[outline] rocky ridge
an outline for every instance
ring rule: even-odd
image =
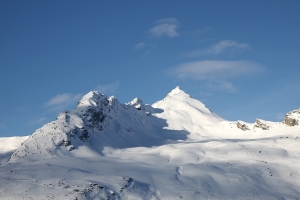
[[[300,108],[296,110],[294,110],[292,111],[287,113],[285,117],[284,123],[289,126],[292,126],[299,125],[300,117]]]
[[[92,91],[82,97],[74,110],[61,112],[58,116],[55,121],[50,122],[34,132],[12,155],[8,162],[20,161],[24,158],[35,160],[55,157],[59,155],[72,155],[73,150],[77,150],[83,147],[88,148],[88,151],[100,153],[106,145],[115,148],[121,148],[139,146],[150,146],[162,144],[169,139],[184,139],[187,135],[179,131],[172,131],[172,135],[167,131],[163,130],[163,127],[167,126],[166,121],[153,116],[157,113],[163,112],[162,110],[149,105],[145,105],[141,99],[137,98],[126,104],[122,104],[113,96],[108,98],[104,95],[96,91]],[[76,155],[81,154],[76,151]]]

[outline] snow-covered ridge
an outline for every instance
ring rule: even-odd
[[[257,118],[253,124],[241,121],[227,121],[211,111],[201,102],[192,98],[178,87],[173,90],[162,100],[150,105],[145,104],[138,97],[125,104],[120,103],[115,97],[108,97],[94,90],[83,96],[74,110],[61,112],[56,119],[37,130],[13,153],[11,151],[3,157],[5,162],[12,155],[8,163],[0,162],[0,193],[1,199],[76,199],[80,200],[97,199],[110,199],[114,200],[127,199],[282,199],[297,199],[300,195],[299,149],[300,127],[298,121],[300,112],[297,110],[287,113],[288,122],[272,122]]]
[[[181,129],[170,131],[163,130],[167,125],[166,120],[158,117],[155,115],[164,111],[160,108],[155,108],[149,105],[144,105],[142,99],[136,98],[127,104],[122,104],[113,96],[108,98],[104,95],[96,91],[91,91],[82,97],[74,110],[69,111],[65,111],[59,114],[56,120],[49,123],[34,132],[24,144],[13,153],[10,162],[14,162],[26,159],[32,160],[56,157],[61,155],[70,156],[83,156],[87,153],[93,155],[101,155],[101,152],[105,146],[120,148],[135,146],[149,146],[162,144],[171,139],[185,139],[187,133]],[[85,149],[85,154],[82,149]]]
[[[278,124],[259,119],[253,124],[240,121],[236,122],[237,131],[225,134],[218,130],[223,129],[232,128],[232,123],[225,120],[210,110],[201,102],[192,98],[177,86],[162,100],[157,102],[152,105],[145,105],[141,99],[137,98],[128,103],[124,104],[120,103],[114,96],[108,97],[96,91],[92,91],[83,96],[74,110],[69,111],[65,111],[59,114],[56,120],[49,123],[37,130],[15,151],[11,157],[10,162],[16,162],[26,159],[33,160],[63,156],[82,156],[101,155],[104,147],[123,148],[127,147],[160,145],[169,140],[188,139],[192,139],[196,140],[200,137],[209,135],[235,137],[241,133],[237,130],[256,132],[259,130],[268,130],[278,126]],[[296,124],[298,119],[298,111],[292,111],[288,115]]]

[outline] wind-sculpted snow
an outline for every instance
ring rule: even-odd
[[[8,164],[0,165],[0,199],[39,199],[43,200],[56,199],[84,200],[89,199],[143,199],[160,200],[171,199],[300,199],[300,162],[300,125],[291,126],[281,122],[274,122],[258,119],[253,123],[249,123],[241,121],[228,121],[220,117],[177,87],[173,90],[162,100],[157,102],[151,106],[143,104],[142,100],[137,98],[126,104],[122,104],[114,97],[109,98],[97,92],[91,92],[84,96],[74,110],[61,113],[56,120],[45,125],[29,137],[13,154]],[[288,114],[298,120],[296,111]]]

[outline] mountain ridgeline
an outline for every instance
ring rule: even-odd
[[[157,102],[152,105],[145,105],[141,99],[136,98],[130,102],[125,104],[120,103],[114,96],[108,97],[96,91],[92,91],[82,97],[77,106],[74,110],[61,112],[55,120],[45,125],[34,132],[12,155],[8,162],[11,163],[32,160],[37,160],[62,156],[72,156],[79,157],[84,155],[97,156],[101,156],[102,152],[105,147],[118,148],[139,147],[137,146],[148,147],[162,145],[172,141],[191,139],[196,139],[206,135],[218,134],[223,135],[219,132],[220,127],[231,128],[235,128],[241,131],[252,131],[256,128],[263,130],[268,130],[274,128],[273,122],[269,122],[257,119],[254,124],[247,123],[242,121],[232,122],[227,121],[212,112],[203,104],[199,101],[192,98],[178,87],[176,87],[162,100]],[[300,110],[296,110],[287,114],[285,121],[285,126],[294,126],[299,124],[300,114]]]

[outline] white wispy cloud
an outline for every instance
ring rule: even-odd
[[[232,61],[210,60],[206,60],[204,61],[189,62],[180,65],[174,69],[174,73],[180,78],[192,78],[200,80],[208,79],[209,80],[220,79],[224,79],[248,74],[261,72],[263,69],[262,65],[251,61]]]
[[[116,91],[119,86],[119,82],[112,82],[114,83],[106,84],[100,84],[94,89],[100,92],[101,93],[105,94],[109,93],[110,94]]]
[[[68,106],[78,101],[82,96],[82,94],[76,94],[66,93],[62,93],[64,94],[59,94],[53,97],[47,101],[44,105],[45,106],[49,108],[54,111],[65,109]]]
[[[139,43],[135,45],[135,49],[139,49],[145,47],[146,45],[146,44],[142,42],[140,43]]]
[[[237,88],[233,84],[229,82],[230,79],[243,76],[244,75],[248,75],[262,72],[264,70],[263,66],[257,63],[250,61],[232,61],[210,60],[191,62],[182,64],[172,69],[171,72],[173,74],[177,77],[181,79],[192,79],[202,81],[206,81],[206,85],[208,89],[214,90],[218,90],[230,92],[237,92]]]
[[[207,48],[194,51],[190,53],[191,56],[208,55],[218,55],[224,53],[228,53],[233,54],[244,51],[252,48],[251,47],[249,44],[243,43],[239,43],[235,41],[229,40],[223,40],[219,42],[215,44],[214,44]]]
[[[159,20],[155,23],[156,25],[150,29],[150,32],[153,36],[158,37],[166,36],[171,38],[179,36],[179,33],[177,32],[178,26],[178,22],[176,19],[172,18],[165,18],[167,19],[163,19]]]
[[[32,120],[31,124],[39,124],[44,122],[47,118],[46,117],[42,117],[37,119]]]

